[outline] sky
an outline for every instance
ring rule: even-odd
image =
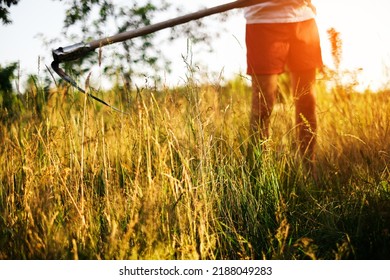
[[[351,71],[362,68],[358,77],[362,88],[368,87],[375,90],[389,84],[390,78],[390,33],[387,28],[390,24],[390,18],[387,14],[390,9],[390,0],[311,0],[317,8],[317,23],[319,28],[324,62],[329,67],[333,67],[327,30],[332,27],[341,33],[343,44],[342,68]],[[26,78],[28,74],[40,74],[45,66],[51,64],[51,50],[61,46],[69,45],[73,42],[65,42],[60,45],[56,43],[45,47],[38,34],[43,34],[45,38],[51,39],[61,37],[64,15],[63,2],[48,0],[21,0],[19,4],[11,9],[12,25],[0,25],[0,66],[12,62],[19,61],[21,79]],[[203,71],[209,71],[213,73],[221,73],[228,78],[244,73],[246,68],[245,31],[245,21],[241,12],[230,17],[229,21],[224,24],[225,30],[220,38],[213,41],[213,47],[216,51],[210,54],[206,52],[192,53],[196,61],[203,61]],[[185,78],[185,64],[181,56],[187,52],[187,45],[186,40],[178,40],[163,50],[173,65],[173,73],[164,77],[167,83],[173,85],[180,84]],[[200,4],[209,7],[229,2],[229,0],[200,0],[186,3],[187,10],[195,12]],[[216,24],[209,28],[219,28]],[[218,75],[214,74],[216,80]]]

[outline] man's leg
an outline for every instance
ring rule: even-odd
[[[314,69],[304,71],[292,72],[292,82],[296,111],[296,122],[298,135],[299,147],[302,157],[309,163],[309,167],[314,168],[315,153],[316,137],[317,125],[316,110],[315,89],[316,70]]]
[[[252,75],[252,106],[250,120],[250,131],[253,142],[254,143],[259,140],[264,140],[269,138],[269,131],[270,117],[274,106],[275,100],[275,96],[277,89],[277,81],[278,75]]]

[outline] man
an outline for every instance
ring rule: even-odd
[[[270,117],[274,106],[278,75],[288,70],[291,76],[296,112],[296,121],[299,147],[301,154],[310,167],[314,167],[314,151],[316,140],[317,123],[315,109],[315,85],[316,69],[322,66],[322,61],[319,37],[315,19],[315,9],[310,0],[269,0],[269,1],[245,8],[247,56],[247,73],[252,77],[252,108],[250,122],[252,138],[266,140],[269,136]]]

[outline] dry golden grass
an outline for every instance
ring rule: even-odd
[[[319,182],[314,182],[301,168],[294,144],[293,108],[289,99],[276,110],[272,123],[272,140],[265,146],[255,147],[255,163],[249,164],[246,157],[248,132],[249,90],[240,78],[225,87],[196,85],[190,81],[185,87],[160,91],[147,88],[128,94],[131,98],[130,104],[119,104],[131,114],[125,115],[112,112],[72,91],[67,95],[53,94],[47,104],[26,108],[19,120],[1,126],[2,143],[0,158],[0,259],[301,259],[390,258],[390,240],[390,93],[347,94],[348,99],[338,100],[337,93],[330,94],[320,85],[318,95],[319,139],[318,152]],[[104,95],[115,103],[118,89]]]

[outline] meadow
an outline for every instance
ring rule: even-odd
[[[146,84],[131,91],[117,87],[98,95],[127,112],[123,114],[112,111],[71,88],[62,85],[49,92],[37,79],[15,105],[13,114],[2,107],[0,161],[0,259],[161,259],[165,260],[200,259],[390,259],[390,91],[357,93],[347,88],[328,89],[322,83],[318,84],[317,109],[319,121],[317,156],[319,180],[315,180],[302,169],[295,142],[294,111],[293,101],[286,88],[282,88],[282,97],[272,117],[272,138],[254,147],[253,160],[248,160],[250,91],[245,77],[238,77],[223,86],[217,84],[201,84],[191,77],[182,87],[156,89]]]

